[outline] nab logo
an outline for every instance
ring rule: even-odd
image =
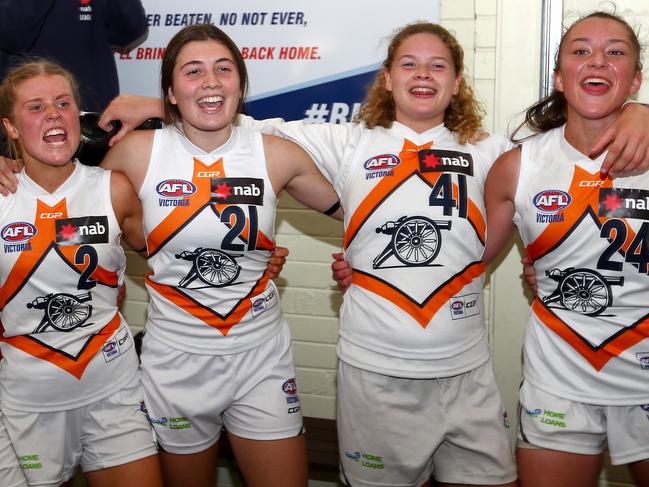
[[[264,180],[253,178],[211,178],[211,199],[212,203],[220,204],[224,203],[235,204],[263,205],[264,187]]]
[[[534,206],[542,213],[556,213],[564,209],[570,205],[571,201],[571,196],[564,191],[552,189],[539,192],[534,196],[533,201]]]
[[[297,386],[294,378],[291,378],[284,382],[282,386],[283,391],[287,394],[289,395],[293,395],[297,394]]]
[[[63,213],[59,212],[54,212],[52,213],[41,213],[39,216],[40,219],[54,219],[59,218],[63,216]]]
[[[364,164],[364,168],[369,171],[382,170],[392,169],[400,164],[400,159],[396,156],[392,154],[382,154],[373,157],[367,160]]]
[[[193,195],[197,189],[195,185],[188,181],[180,179],[170,179],[161,182],[156,186],[156,191],[160,196],[168,198],[181,198]]]
[[[26,222],[15,222],[7,225],[3,228],[0,234],[2,239],[6,242],[15,243],[27,241],[36,235],[37,231],[36,227],[30,223]]]
[[[56,237],[56,242],[60,245],[73,245],[103,243],[108,243],[109,230],[108,219],[106,216],[87,216],[89,217],[69,218],[55,221]]]

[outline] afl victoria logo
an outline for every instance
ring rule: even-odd
[[[30,223],[26,222],[13,222],[4,227],[1,232],[1,238],[6,242],[15,243],[27,241],[36,235],[37,231],[36,227]]]
[[[160,196],[168,198],[181,198],[190,196],[196,192],[196,186],[191,182],[180,179],[170,179],[161,182],[156,186],[156,191]]]
[[[392,154],[382,154],[373,157],[367,160],[364,164],[364,168],[367,170],[382,170],[391,169],[399,165],[400,159],[396,156]]]
[[[291,378],[284,382],[282,386],[283,391],[287,394],[289,395],[293,395],[297,394],[297,386],[294,378]]]
[[[545,190],[538,193],[534,196],[533,201],[534,206],[542,213],[556,213],[564,209],[570,205],[571,201],[571,196],[567,193],[560,190],[553,189],[549,190]]]

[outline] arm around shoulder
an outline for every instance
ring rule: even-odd
[[[263,138],[269,174],[274,190],[278,195],[284,188],[296,199],[307,206],[321,212],[325,212],[335,207],[339,200],[336,193],[331,185],[317,168],[308,153],[295,143],[265,134]],[[342,219],[342,209],[339,208],[328,214],[337,219]]]
[[[487,240],[483,259],[486,263],[495,258],[509,240],[514,229],[513,219],[515,212],[514,199],[518,182],[520,167],[520,148],[515,148],[501,155],[494,163],[487,177],[485,189],[485,199],[487,215]]]
[[[123,238],[134,251],[143,252],[146,248],[142,219],[142,210],[140,202],[130,182],[126,176],[120,172],[116,171],[111,171],[111,198],[113,209],[122,231]]]

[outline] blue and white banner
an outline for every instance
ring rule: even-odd
[[[330,0],[326,2],[306,2],[302,0],[237,0],[183,0],[142,0],[149,18],[149,35],[145,42],[130,51],[116,54],[122,92],[159,96],[159,78],[160,62],[169,39],[181,28],[187,25],[205,22],[215,24],[227,32],[239,46],[246,61],[250,80],[246,112],[257,118],[280,117],[290,120],[305,118],[313,122],[342,122],[350,120],[364,98],[366,89],[385,56],[387,43],[396,30],[409,23],[420,20],[439,22],[439,0],[402,0],[395,2],[380,0]]]

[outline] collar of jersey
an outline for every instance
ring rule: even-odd
[[[211,152],[207,152],[192,143],[184,134],[181,128],[177,126],[173,126],[171,129],[180,142],[184,149],[194,157],[200,160],[205,164],[211,164],[219,159],[233,148],[237,146],[239,138],[238,127],[232,125],[232,130],[230,136],[226,142]]]
[[[601,154],[594,160],[582,153],[567,141],[564,134],[566,125],[565,124],[561,127],[559,136],[557,137],[560,151],[566,156],[568,160],[575,164],[577,164],[592,174],[599,171],[602,163],[606,157],[607,151]]]
[[[433,140],[435,144],[438,144],[445,140],[448,141],[455,141],[453,133],[442,124],[431,128],[422,133],[418,133],[407,126],[396,121],[394,121],[392,125],[392,131],[418,145],[422,145]]]
[[[21,187],[48,205],[52,205],[58,202],[65,197],[73,193],[82,180],[82,174],[85,168],[76,158],[73,162],[75,168],[73,172],[55,191],[51,193],[45,190],[27,175],[24,168],[18,175],[19,187]],[[93,190],[91,187],[89,190]]]

